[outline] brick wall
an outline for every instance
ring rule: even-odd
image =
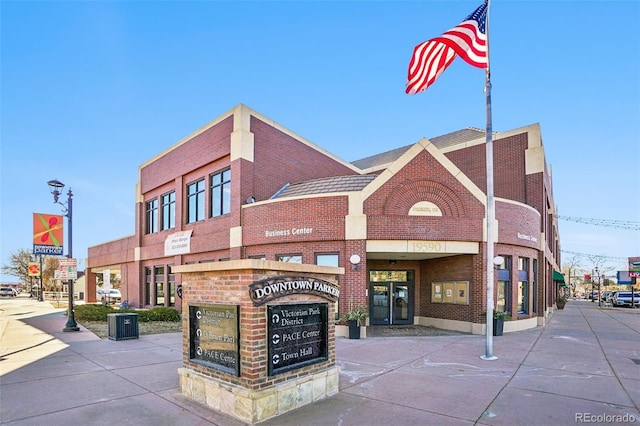
[[[256,281],[281,274],[281,271],[273,271],[243,269],[237,270],[190,273],[183,273],[183,312],[189,312],[188,305],[225,304],[239,305],[240,313],[240,378],[189,360],[189,315],[183,315],[183,363],[185,367],[196,371],[204,375],[228,382],[252,390],[264,389],[293,378],[301,377],[318,373],[335,364],[335,321],[329,314],[328,360],[316,363],[272,376],[268,376],[267,315],[267,305],[255,307],[249,298],[248,285]],[[321,303],[328,302],[328,311],[333,313],[333,303],[317,296],[305,295],[293,295],[278,299],[270,304]],[[320,274],[305,274],[332,282],[332,277]]]

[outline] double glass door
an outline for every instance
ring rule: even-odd
[[[371,271],[370,276],[370,287],[369,291],[370,299],[370,323],[373,325],[388,325],[413,324],[414,286],[412,279],[412,271]],[[400,278],[397,280],[381,280],[389,278]]]

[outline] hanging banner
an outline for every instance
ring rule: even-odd
[[[40,267],[38,263],[34,262],[29,262],[28,265],[28,276],[40,277]]]
[[[58,255],[63,255],[63,216],[37,213],[33,213],[33,254]]]

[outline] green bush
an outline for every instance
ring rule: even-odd
[[[134,313],[139,315],[138,318],[139,322],[150,322],[154,321],[173,322],[177,322],[181,320],[181,315],[175,308],[157,307],[146,310],[139,310],[131,308],[121,309],[117,309],[101,304],[86,304],[84,305],[76,305],[74,308],[74,316],[76,320],[83,321],[102,321],[106,322],[108,318],[106,315],[116,313]]]
[[[139,314],[139,318],[138,318],[140,322],[162,321],[169,322],[176,322],[181,320],[181,316],[179,312],[173,308],[159,307],[155,307],[149,310],[145,310],[133,311]]]
[[[102,304],[86,304],[82,305],[76,305],[74,308],[74,316],[76,320],[95,321],[102,321],[107,322],[107,314],[117,313],[118,310]]]

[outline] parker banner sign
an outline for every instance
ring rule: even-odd
[[[337,301],[339,297],[340,291],[339,286],[333,283],[315,277],[299,276],[277,276],[255,282],[249,285],[249,289],[250,297],[255,306],[259,306],[269,301],[292,294],[311,294],[320,296],[331,301]]]
[[[33,213],[33,254],[57,255],[59,256],[63,255],[63,215],[52,215],[48,214]]]

